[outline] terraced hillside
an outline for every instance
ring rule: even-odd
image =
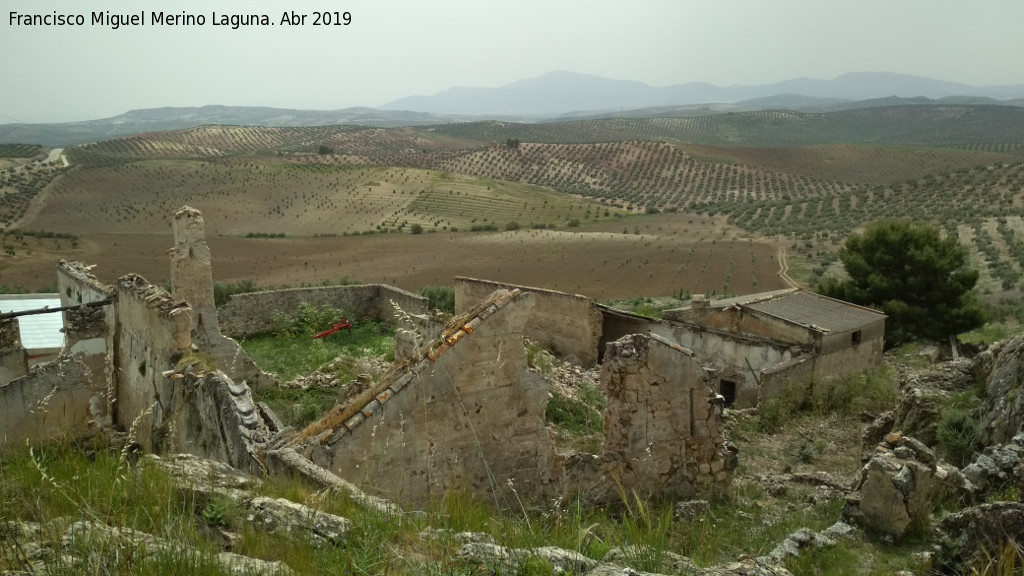
[[[30,200],[34,208],[22,226],[88,236],[97,232],[127,234],[167,233],[169,214],[184,203],[202,208],[214,236],[305,237],[378,233],[501,232],[527,228],[640,235],[641,221],[619,221],[623,214],[649,219],[658,212],[669,218],[664,234],[684,232],[692,243],[751,236],[787,248],[798,276],[811,280],[833,261],[835,250],[848,233],[879,217],[902,217],[935,222],[967,243],[982,269],[985,287],[994,292],[1017,289],[1024,270],[1021,219],[1024,215],[1024,111],[997,106],[902,106],[821,114],[762,112],[679,118],[608,119],[529,125],[495,122],[389,129],[338,126],[278,128],[215,126],[121,138],[70,149],[74,168],[50,184],[38,182],[10,214],[18,216]],[[689,225],[695,216],[712,224],[696,233]],[[699,282],[679,282],[679,290],[688,290]]]
[[[567,225],[572,220],[588,220],[606,216],[596,203],[528,185],[452,179],[437,172],[419,169],[351,166],[301,165],[254,157],[250,161],[206,162],[187,160],[153,160],[79,169],[53,186],[30,225],[34,228],[82,234],[99,231],[141,233],[169,230],[171,213],[185,203],[203,209],[211,233],[226,235],[276,235],[303,236],[412,231],[414,225],[427,230],[470,229],[475,223],[504,227],[513,220],[525,227],[535,224]]]
[[[510,138],[525,142],[578,143],[626,140],[667,140],[717,146],[786,147],[832,144],[880,144],[959,148],[1024,155],[1024,107],[1002,106],[932,106],[904,105],[815,114],[786,111],[760,111],[684,117],[596,119],[540,124],[519,124],[500,122],[477,122],[436,127],[436,132],[463,139],[502,142]]]

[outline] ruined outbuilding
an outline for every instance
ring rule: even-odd
[[[685,307],[665,311],[661,321],[598,304],[585,296],[472,278],[456,277],[456,311],[461,311],[489,290],[501,288],[527,291],[537,295],[537,311],[527,321],[524,331],[528,337],[564,357],[574,357],[587,367],[601,361],[607,344],[629,334],[650,333],[692,351],[713,376],[715,390],[723,396],[727,407],[749,408],[775,395],[786,382],[805,382],[811,379],[839,376],[880,366],[882,356],[885,315],[873,310],[798,289],[788,289],[712,301],[698,295]]]
[[[496,290],[448,324],[438,339],[419,346],[421,354],[401,365],[374,388],[347,405],[338,406],[299,435],[290,446],[316,464],[381,496],[400,501],[423,502],[457,488],[483,495],[506,494],[513,488],[533,495],[575,492],[587,500],[606,501],[617,499],[623,490],[651,495],[691,496],[720,489],[729,484],[738,459],[724,437],[723,399],[710,386],[710,375],[690,351],[655,335],[631,335],[609,345],[600,380],[609,401],[604,416],[605,438],[601,455],[557,455],[544,418],[549,393],[547,381],[527,367],[523,343],[525,327],[539,296],[519,290]]]

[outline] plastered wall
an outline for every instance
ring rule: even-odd
[[[117,343],[115,360],[118,371],[118,399],[115,407],[117,416],[116,421],[127,429],[135,426],[137,435],[136,440],[145,448],[152,450],[155,426],[170,416],[168,406],[162,403],[162,398],[173,396],[173,387],[179,385],[179,381],[166,379],[162,373],[171,368],[191,353],[191,309],[183,300],[173,297],[160,287],[151,284],[139,275],[131,274],[119,279],[116,286],[118,305]]]

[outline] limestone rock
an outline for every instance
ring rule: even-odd
[[[983,445],[997,444],[1009,442],[1020,431],[1024,415],[1024,386],[1022,380],[1021,356],[1024,355],[1024,334],[991,349],[991,358],[981,354],[976,362],[979,372],[984,374],[987,362],[992,364],[985,380],[985,394],[981,410],[980,439]]]
[[[602,559],[602,563],[624,566],[628,564],[633,560],[658,560],[660,564],[658,570],[671,574],[694,574],[699,573],[701,569],[689,558],[669,551],[663,551],[659,553],[652,547],[644,545],[632,545],[610,549]]]
[[[281,498],[255,497],[247,503],[249,521],[262,525],[270,532],[276,534],[291,534],[301,532],[306,534],[316,542],[326,542],[337,545],[344,542],[347,534],[352,527],[351,521],[342,517],[324,512]]]
[[[940,550],[935,563],[942,573],[952,573],[963,574],[970,573],[969,568],[992,558],[999,558],[1007,542],[1024,542],[1024,503],[1014,502],[997,502],[976,506],[948,515],[939,524],[938,530],[941,535]],[[1015,548],[1018,552],[1017,565],[1021,566],[1020,548]]]
[[[160,468],[179,485],[196,486],[207,486],[213,488],[227,488],[241,490],[249,490],[257,488],[262,483],[256,478],[246,474],[234,468],[227,464],[190,454],[176,454],[161,456],[149,454],[143,457],[143,461],[151,463]]]
[[[795,557],[799,555],[802,549],[810,547],[818,549],[835,545],[835,541],[828,537],[806,528],[802,528],[792,533],[781,543],[767,555],[767,559],[776,563],[780,563],[789,557]]]
[[[879,444],[876,453],[861,470],[855,493],[848,496],[844,517],[873,530],[898,538],[903,536],[914,525],[926,525],[943,487],[937,472],[937,463],[931,451],[912,438],[891,433],[886,439],[896,443],[886,442]]]
[[[532,557],[540,558],[550,563],[556,573],[585,574],[597,566],[598,562],[577,552],[554,547],[543,547],[527,549],[516,549],[485,542],[469,542],[462,546],[459,552],[460,558],[483,565],[500,574],[516,574],[521,565]]]
[[[602,563],[591,571],[587,573],[587,576],[665,576],[665,575],[647,572],[637,571],[630,568],[614,564],[606,564]]]
[[[196,552],[183,544],[124,527],[112,527],[102,523],[79,521],[69,526],[62,539],[64,548],[93,550],[95,555],[103,551],[110,553],[119,553],[126,551],[131,554],[139,554],[150,556],[165,554],[187,558],[192,557]],[[285,563],[278,561],[270,562],[223,551],[214,557],[221,568],[232,574],[243,575],[277,576],[294,574]],[[85,559],[86,563],[98,562],[96,558]]]
[[[673,512],[673,519],[677,522],[692,522],[709,513],[711,509],[708,500],[689,500],[676,503]]]
[[[741,561],[708,568],[701,572],[701,576],[792,576],[791,572],[779,565],[765,561],[761,559],[755,560],[745,560]]]
[[[893,428],[919,439],[926,445],[933,446],[937,443],[937,428],[941,407],[951,395],[969,389],[975,384],[969,359],[938,364],[922,371],[914,371],[899,383],[900,401],[896,409]]]
[[[980,454],[976,454],[974,460],[960,471],[963,478],[968,484],[972,493],[976,496],[983,494],[990,489],[997,489],[1012,479],[1016,480],[1021,477],[1024,472],[1024,468],[1017,469],[1022,463],[1024,436],[1017,435],[1008,443],[989,446]]]

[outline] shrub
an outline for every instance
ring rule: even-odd
[[[219,283],[214,283],[214,296],[215,306],[222,306],[227,303],[228,299],[234,294],[255,292],[260,290],[253,279],[245,279],[237,282]]]
[[[455,310],[455,301],[454,288],[450,286],[425,286],[420,289],[418,293],[428,299],[428,304],[430,308],[454,314]]]
[[[979,427],[977,421],[962,409],[952,407],[944,410],[937,429],[937,438],[941,447],[945,450],[952,462],[958,466],[964,466],[971,456],[978,442],[979,436]]]
[[[421,234],[423,231],[423,226],[417,223],[416,224],[412,224],[410,228],[410,232],[413,234]]]
[[[510,221],[505,225],[505,229],[508,231],[515,231],[520,229],[521,227],[518,221]]]
[[[291,338],[297,336],[311,336],[330,327],[335,322],[341,319],[343,314],[340,310],[325,304],[318,308],[306,302],[302,302],[296,314],[292,316],[279,312],[275,312],[272,317],[275,333],[279,336]]]

